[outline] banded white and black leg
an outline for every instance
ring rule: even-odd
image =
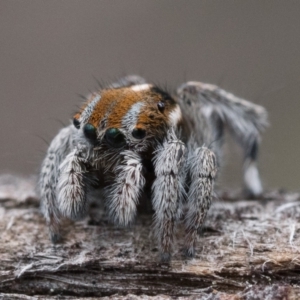
[[[69,152],[72,146],[72,142],[74,130],[74,127],[71,125],[62,129],[53,140],[50,145],[45,158],[42,164],[41,171],[39,177],[39,193],[41,201],[41,209],[46,221],[49,228],[49,232],[52,242],[57,242],[59,238],[59,224],[62,217],[60,212],[58,208],[57,199],[57,183],[59,175],[59,166],[63,160]]]
[[[136,214],[136,207],[142,190],[145,184],[145,180],[142,173],[143,169],[142,160],[140,156],[132,151],[128,150],[122,152],[123,160],[115,169],[115,181],[113,185],[109,188],[107,192],[108,196],[108,208],[109,214],[111,218],[115,223],[120,225],[125,226],[129,225],[133,221]]]
[[[191,257],[194,256],[198,231],[201,227],[204,221],[211,204],[215,175],[216,177],[217,166],[215,154],[209,149],[205,147],[199,147],[189,153],[188,162],[187,160],[188,175],[191,182],[189,187],[187,199],[187,213],[185,217],[186,234],[185,249],[186,255]]]
[[[244,167],[243,165],[244,176],[245,192],[248,197],[257,197],[261,195],[263,191],[263,189],[257,164],[259,146],[259,142],[258,138],[256,138],[251,140],[243,147],[244,149]]]
[[[73,220],[77,220],[85,216],[87,212],[87,201],[88,179],[87,175],[88,173],[88,150],[84,146],[78,145],[69,153],[61,164],[59,168],[59,176],[57,186],[57,201],[59,210],[62,216]]]
[[[161,253],[161,257],[162,261],[166,262],[170,261],[176,220],[179,218],[181,209],[181,201],[184,194],[184,182],[185,178],[184,169],[185,153],[186,149],[184,144],[176,136],[173,130],[169,130],[167,137],[156,153],[154,161],[155,172],[156,178],[152,186],[153,194],[153,205],[155,213],[155,218],[156,232],[158,237],[158,241]]]

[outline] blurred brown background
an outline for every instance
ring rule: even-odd
[[[299,119],[300,97],[300,1],[204,1],[196,0],[183,1],[171,0],[149,1],[141,0],[111,1],[70,0],[58,1],[34,0],[26,1],[0,0],[0,99],[1,103],[0,120],[0,173],[11,172],[26,174],[36,173],[47,148],[46,139],[49,143],[61,126],[61,122],[67,123],[81,101],[77,94],[86,94],[97,87],[94,77],[106,82],[122,75],[135,73],[172,88],[187,80],[196,80],[217,84],[231,92],[265,106],[269,110],[271,126],[265,134],[260,154],[260,166],[265,188],[284,187],[299,191],[300,177],[300,126]],[[226,187],[237,187],[240,183],[242,158],[237,147],[229,146],[227,164],[221,180]]]

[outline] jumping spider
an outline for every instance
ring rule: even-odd
[[[244,150],[245,159],[244,168],[244,181],[247,192],[256,197],[262,192],[262,188],[256,164],[260,134],[267,125],[267,113],[264,108],[237,97],[213,85],[196,82],[188,82],[180,86],[174,98],[157,86],[146,83],[144,79],[137,76],[126,76],[115,83],[90,95],[80,110],[74,117],[73,124],[61,129],[51,143],[42,165],[39,182],[42,210],[48,224],[52,242],[58,241],[60,223],[63,218],[76,220],[86,215],[91,193],[95,188],[103,190],[108,212],[114,223],[125,226],[132,222],[136,214],[136,208],[142,195],[151,195],[152,204],[155,214],[154,220],[162,261],[170,260],[175,224],[181,215],[183,205],[187,207],[184,219],[186,234],[185,246],[187,255],[193,256],[198,230],[203,223],[211,203],[214,182],[219,165],[225,125]]]

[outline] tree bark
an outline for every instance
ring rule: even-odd
[[[153,231],[151,214],[139,214],[135,224],[130,228],[125,229],[116,227],[109,222],[104,211],[97,204],[91,207],[90,216],[79,222],[65,222],[63,229],[63,242],[53,246],[49,240],[46,224],[39,210],[39,203],[34,190],[34,179],[24,179],[13,176],[1,176],[0,184],[0,299],[65,299],[106,297],[116,299],[205,299],[300,299],[300,229],[299,225],[300,207],[299,194],[282,192],[267,192],[260,200],[246,200],[240,197],[223,193],[218,200],[215,199],[202,231],[199,235],[195,259],[187,260],[182,254],[184,235],[182,223],[178,226],[171,264],[160,264],[159,254]]]

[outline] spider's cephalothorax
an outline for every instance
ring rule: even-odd
[[[184,219],[186,230],[185,248],[188,255],[193,255],[198,231],[202,224],[210,206],[217,169],[220,164],[220,151],[223,139],[223,129],[227,126],[237,141],[241,143],[245,152],[244,180],[247,192],[254,196],[260,195],[262,189],[256,164],[260,134],[267,124],[267,114],[264,108],[234,96],[215,86],[196,82],[189,82],[179,87],[174,98],[156,86],[147,83],[139,76],[128,76],[108,87],[90,95],[88,100],[74,117],[73,124],[62,129],[51,143],[42,166],[39,183],[43,212],[49,226],[51,238],[54,243],[59,237],[59,222],[65,217],[76,220],[86,214],[91,192],[96,187],[104,190],[103,196],[108,208],[108,212],[115,223],[126,226],[132,222],[135,216],[137,204],[147,189],[152,188],[151,199],[155,215],[154,220],[163,261],[170,258],[175,225],[181,214],[183,203],[187,207]]]

